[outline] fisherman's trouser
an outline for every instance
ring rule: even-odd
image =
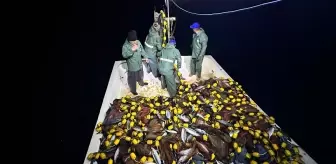
[[[143,77],[143,70],[141,69],[137,71],[128,71],[128,84],[130,88],[130,90],[132,93],[136,93],[136,82],[138,82],[140,86],[144,86]]]
[[[190,72],[191,75],[195,75],[196,74],[198,78],[201,78],[202,69],[202,65],[204,56],[197,58],[193,58],[191,59]]]
[[[168,92],[170,96],[170,97],[174,97],[176,95],[177,91],[177,87],[175,79],[175,75],[173,73],[171,74],[166,74],[161,76],[161,81],[163,90],[165,88],[167,88]]]
[[[163,89],[167,88],[168,92],[170,96],[170,97],[174,97],[176,95],[177,91],[176,77],[174,71],[175,70],[168,70],[170,71],[161,72],[161,81],[162,89]],[[160,61],[163,62],[168,62],[172,64],[173,66],[174,62],[172,60],[163,58],[160,58]]]
[[[148,65],[146,66],[147,70],[147,73],[153,72],[152,73],[154,77],[158,77],[158,66],[156,54],[149,50],[147,53],[149,61]],[[148,43],[145,42],[145,45],[149,48],[153,49],[153,46],[148,44]]]
[[[154,53],[153,57],[152,54],[148,54],[148,56],[151,56],[148,58],[149,62],[148,64],[147,71],[149,74],[151,71],[154,77],[158,77],[158,70],[157,59]]]

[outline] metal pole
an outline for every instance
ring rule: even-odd
[[[169,1],[171,0],[166,0],[167,4],[167,16],[168,20],[167,18],[168,31],[167,29],[168,33],[167,31],[168,35],[168,43],[170,40],[170,20],[169,13],[170,15],[169,10]]]

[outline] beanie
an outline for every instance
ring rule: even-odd
[[[127,40],[129,41],[133,41],[137,40],[137,34],[135,30],[130,30],[132,31],[128,32],[128,35]]]
[[[169,43],[174,44],[176,44],[176,41],[174,36],[171,36],[169,42]]]
[[[175,45],[176,44],[176,40],[175,39],[171,39],[169,42],[170,44],[174,44]]]

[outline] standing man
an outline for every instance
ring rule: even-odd
[[[167,88],[170,97],[174,97],[176,95],[177,91],[177,87],[175,79],[174,68],[175,70],[174,65],[176,61],[177,63],[177,69],[181,68],[181,56],[179,50],[175,48],[175,44],[176,44],[175,38],[171,38],[169,42],[165,48],[160,52],[159,53],[159,66],[158,68],[161,75],[162,88]]]
[[[205,32],[201,27],[199,23],[198,22],[194,22],[190,27],[194,32],[193,36],[192,45],[192,54],[190,76],[197,74],[197,79],[200,80],[201,76],[202,68],[202,64],[204,56],[206,52],[208,37]]]
[[[148,85],[148,83],[145,83],[143,80],[142,60],[141,56],[145,58],[146,62],[148,62],[147,56],[141,43],[137,38],[137,32],[133,30],[128,33],[128,36],[122,48],[122,55],[126,60],[128,68],[128,83],[132,94],[137,95],[136,88],[136,82],[138,82],[140,86]]]
[[[145,41],[145,50],[147,54],[149,61],[148,65],[150,66],[146,68],[148,73],[152,72],[152,73],[157,79],[158,75],[158,74],[157,52],[162,50],[162,39],[159,34],[160,26],[156,21],[151,27]]]

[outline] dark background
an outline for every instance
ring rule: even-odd
[[[266,113],[275,116],[277,123],[318,162],[327,161],[321,151],[322,144],[315,141],[321,139],[320,134],[312,130],[316,123],[322,121],[325,114],[317,111],[327,108],[323,101],[326,84],[323,79],[332,65],[322,64],[324,58],[333,53],[328,52],[335,43],[335,35],[332,20],[327,14],[330,9],[327,4],[305,1],[285,1],[259,8],[226,15],[212,16],[194,16],[177,9],[171,2],[171,15],[177,17],[177,27],[175,36],[177,41],[177,46],[183,55],[191,54],[189,49],[192,33],[188,26],[195,21],[200,22],[209,37],[207,54],[212,55],[219,63],[236,81],[240,82],[248,93]],[[139,39],[143,42],[153,21],[153,10],[155,5],[158,10],[162,5],[164,0],[138,1],[125,0],[121,1],[103,0],[99,1],[79,0],[74,0],[64,3],[56,2],[49,5],[47,23],[48,29],[48,61],[38,65],[40,78],[35,81],[35,94],[42,97],[32,106],[39,107],[46,105],[54,111],[48,111],[48,116],[57,115],[54,136],[58,136],[52,143],[60,146],[63,158],[58,158],[63,163],[82,163],[84,159],[98,115],[112,69],[115,60],[121,60],[121,47],[125,40],[128,30],[135,29],[138,33]],[[229,0],[225,1],[213,0],[175,0],[179,5],[188,10],[205,13],[236,9],[260,3],[267,0]],[[40,137],[33,137],[33,143],[39,142]]]

